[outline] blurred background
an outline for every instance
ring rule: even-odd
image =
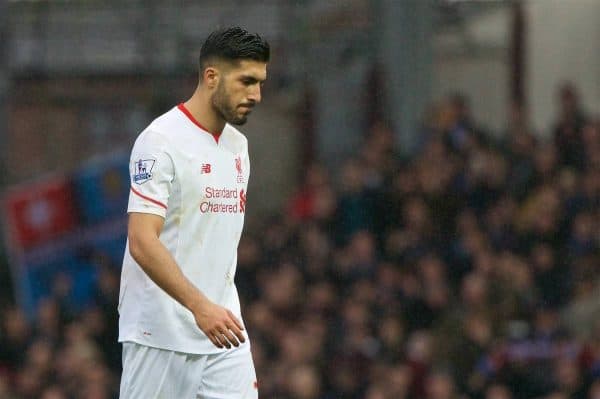
[[[117,398],[122,352],[117,340],[119,274],[125,242],[129,152],[136,136],[154,118],[192,95],[197,81],[197,59],[203,38],[216,27],[240,25],[269,39],[273,51],[262,103],[242,129],[249,138],[253,169],[236,279],[253,348],[261,398],[306,399],[600,398],[600,2],[595,0],[462,1],[458,0],[270,0],[142,1],[12,0],[0,2],[0,171],[2,238],[0,253],[0,399]]]

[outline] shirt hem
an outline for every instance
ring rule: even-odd
[[[164,209],[160,208],[145,207],[141,208],[134,207],[132,208],[128,208],[127,213],[140,213],[151,214],[155,215],[160,216],[164,219],[166,218],[166,212]]]
[[[129,342],[134,343],[141,345],[158,349],[170,351],[187,354],[202,355],[211,355],[218,354],[234,350],[239,350],[244,349],[247,345],[250,349],[250,342],[247,336],[246,338],[246,342],[242,344],[238,347],[232,347],[231,349],[223,348],[221,349],[216,347],[209,341],[210,345],[214,347],[214,350],[204,350],[200,349],[196,350],[190,350],[187,346],[183,347],[168,345],[162,345],[157,343],[130,337],[124,338],[119,337],[118,342],[123,343]]]

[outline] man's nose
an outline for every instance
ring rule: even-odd
[[[258,83],[257,85],[253,85],[250,90],[248,96],[248,100],[258,103],[261,101],[261,87]]]

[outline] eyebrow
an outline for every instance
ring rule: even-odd
[[[240,80],[250,80],[263,83],[266,79],[261,79],[255,76],[251,75],[241,75],[240,78]]]

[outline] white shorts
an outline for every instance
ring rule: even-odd
[[[123,342],[123,370],[120,388],[120,399],[258,399],[256,376],[249,343],[243,344],[238,348],[234,348],[217,354],[205,355],[189,354],[150,347],[131,342]]]

